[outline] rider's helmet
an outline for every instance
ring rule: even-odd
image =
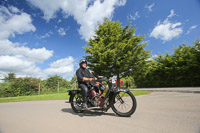
[[[79,61],[79,66],[82,67],[82,64],[85,63],[87,64],[87,61],[84,59],[83,59]]]

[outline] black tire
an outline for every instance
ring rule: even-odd
[[[77,113],[81,113],[85,111],[83,110],[82,109],[82,98],[81,94],[74,94],[76,95],[71,95],[70,97],[70,101],[73,101],[71,103],[71,107],[74,112]]]
[[[135,111],[137,106],[137,103],[134,95],[129,91],[127,92],[119,92],[116,94],[114,96],[112,100],[113,105],[111,106],[113,107],[111,107],[114,112],[118,115],[124,117],[128,117],[132,115]],[[128,105],[130,105],[130,106],[128,110],[123,112],[117,108],[120,107],[118,108],[122,107],[123,111],[125,107],[128,107],[127,101],[128,102],[132,103]]]

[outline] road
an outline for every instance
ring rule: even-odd
[[[111,109],[107,113],[97,112],[87,112],[83,114],[75,114],[71,109],[69,104],[66,104],[64,100],[44,101],[19,102],[5,103],[0,103],[0,133],[79,133],[77,132],[86,133],[101,133],[105,132],[116,133],[200,133],[200,93],[191,93],[169,92],[152,92],[151,94],[136,97],[138,105],[135,113],[131,117],[125,118],[116,116]]]
[[[176,87],[172,88],[140,88],[130,89],[133,90],[146,90],[156,92],[154,91],[159,92],[174,92],[189,93],[200,93],[200,87]]]

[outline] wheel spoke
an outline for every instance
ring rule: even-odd
[[[130,111],[133,105],[133,102],[129,94],[125,92],[122,92],[118,94],[117,93],[115,102],[114,106],[116,109],[118,111],[122,113],[126,113]]]

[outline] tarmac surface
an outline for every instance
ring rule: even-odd
[[[174,92],[189,93],[200,93],[200,87],[178,87],[174,88],[142,88],[130,89],[133,90],[146,90],[156,92]]]
[[[118,117],[111,109],[105,113],[99,112],[89,111],[82,113],[77,114],[72,111],[70,104],[66,104],[64,100],[44,101],[19,102],[5,103],[0,103],[0,133],[79,133],[77,132],[86,133],[101,133],[105,132],[114,133],[200,133],[200,93],[188,93],[160,91],[155,91],[148,95],[136,96],[137,102],[137,108],[135,113],[130,117],[126,118],[122,117]],[[195,90],[200,90],[200,88],[195,88]]]

